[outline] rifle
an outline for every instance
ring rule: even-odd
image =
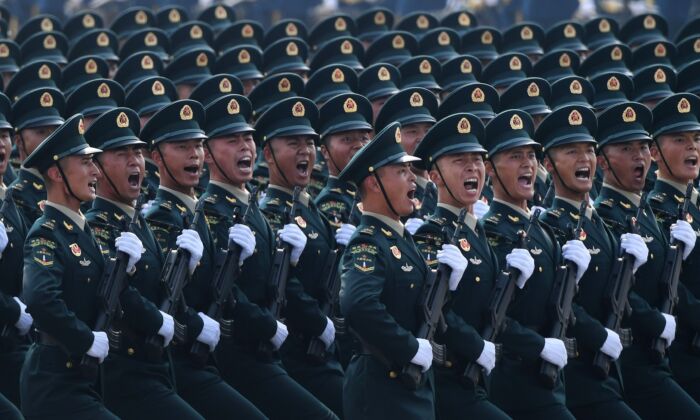
[[[660,312],[672,315],[678,302],[678,288],[680,272],[682,266],[685,243],[671,239],[668,252],[664,263],[664,267],[661,278],[662,296],[662,300],[659,309]],[[666,340],[660,337],[656,337],[653,341],[652,346],[652,357],[657,364],[662,361],[665,355],[667,344]],[[678,210],[678,220],[685,220],[687,215],[693,189],[693,185],[690,181],[687,186],[683,203]]]
[[[159,306],[160,311],[172,315],[176,312],[178,308],[182,303],[182,296],[184,288],[189,277],[189,261],[191,256],[189,252],[179,247],[169,251],[163,269],[162,281],[165,285],[166,295]],[[149,360],[161,360],[164,346],[164,338],[157,334],[145,338],[145,346]],[[183,214],[183,230],[192,227],[196,227],[203,214],[203,210],[204,200],[199,200],[195,209],[193,218],[191,224],[186,214]],[[176,336],[178,331],[176,322]]]
[[[211,318],[218,321],[222,316],[225,305],[228,301],[230,307],[235,305],[235,299],[232,293],[233,287],[240,275],[240,257],[242,249],[238,244],[231,240],[229,240],[226,254],[223,261],[218,268],[215,274],[212,289],[213,300],[205,313]],[[204,366],[208,358],[210,351],[207,345],[196,340],[192,345],[190,350],[190,354],[194,362],[199,366]],[[246,224],[254,207],[257,208],[257,188],[254,188],[250,195],[250,200],[247,208],[241,219],[238,213],[239,208],[236,207],[233,214],[233,225],[240,223]]]
[[[575,317],[572,311],[572,302],[578,290],[576,277],[577,275],[577,268],[576,264],[567,260],[563,266],[558,267],[553,290],[552,302],[556,316],[556,321],[555,321],[549,336],[563,340],[566,338],[567,326],[575,324]],[[556,383],[560,369],[555,364],[542,360],[540,367],[539,377],[542,384],[548,388],[553,389]],[[576,227],[572,232],[572,239],[578,239],[581,233],[588,200],[584,199],[579,208],[579,219]]]
[[[272,266],[271,276],[269,286],[274,294],[271,302],[268,308],[276,320],[280,320],[281,313],[286,304],[286,289],[290,266],[291,245],[285,242],[278,236]],[[301,188],[297,186],[294,189],[292,199],[292,206],[289,211],[285,211],[283,223],[287,224],[291,223],[293,219],[300,211],[300,202]],[[261,340],[258,351],[264,354],[269,354],[274,351],[271,343]]]
[[[629,254],[620,249],[619,254],[614,263],[611,271],[612,275],[608,283],[605,299],[608,313],[604,326],[612,331],[619,332],[623,318],[626,314],[630,314],[632,310],[628,301],[628,297],[631,290],[634,285],[635,280],[633,269],[635,258]],[[608,377],[612,360],[608,355],[599,350],[594,354],[593,363],[593,367],[594,375],[602,380]],[[645,202],[647,194],[643,195],[635,217],[628,218],[628,233],[639,234],[638,220],[643,216],[643,212],[644,206],[640,204]]]
[[[14,204],[13,191],[15,190],[12,188],[7,188],[4,198],[0,207],[0,223],[4,223],[4,215]],[[0,338],[8,338],[15,330],[13,325],[9,324],[4,324],[0,330]]]
[[[120,300],[120,295],[126,288],[128,284],[127,279],[127,267],[129,259],[129,255],[122,251],[118,251],[115,257],[108,259],[105,269],[98,288],[96,297],[99,310],[94,326],[94,331],[102,331],[107,332],[115,320],[121,317],[122,311]],[[89,378],[96,378],[99,367],[99,361],[97,358],[84,354],[81,359],[80,364],[80,369],[84,377]],[[127,227],[128,232],[134,233],[137,229],[140,204],[142,203],[143,196],[140,195],[134,208],[134,213]]]
[[[481,332],[481,337],[485,340],[493,342],[504,327],[506,322],[508,309],[514,297],[516,289],[516,281],[522,272],[516,268],[507,266],[505,270],[501,270],[495,282],[495,287],[491,296],[487,312],[489,319],[488,323]],[[532,227],[539,224],[539,218],[541,211],[538,209],[531,215],[528,227],[526,231],[520,231],[518,242],[516,248],[526,249],[529,237]],[[482,370],[481,366],[477,363],[473,361],[467,364],[462,374],[462,381],[468,380],[476,386],[479,382]]]
[[[417,338],[432,340],[439,327],[443,332],[446,328],[443,316],[443,307],[448,298],[449,286],[449,277],[451,273],[451,268],[445,264],[440,263],[436,269],[430,271],[427,277],[425,298],[422,305],[423,321],[419,327],[415,336]],[[399,377],[404,384],[410,389],[416,390],[423,381],[424,377],[421,366],[411,363],[403,367]],[[452,246],[457,243],[459,234],[466,215],[466,209],[462,209],[458,218],[458,223],[449,242]]]
[[[326,260],[326,265],[324,269],[324,299],[320,306],[321,312],[325,315],[333,320],[336,327],[336,333],[340,332],[344,327],[344,319],[337,316],[339,305],[339,293],[341,285],[340,265],[345,248],[343,245],[339,245],[337,249],[331,251]],[[320,363],[325,359],[327,353],[325,343],[317,337],[311,337],[306,353],[309,358]],[[348,221],[352,220],[357,210],[357,206],[359,195],[359,191],[354,197],[348,218]]]

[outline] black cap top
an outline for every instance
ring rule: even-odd
[[[700,59],[699,59],[684,67],[683,70],[678,73],[677,80],[677,91],[682,92],[688,92],[696,94],[700,94]]]
[[[112,31],[105,29],[97,29],[87,32],[77,39],[68,52],[68,59],[71,61],[83,55],[96,55],[101,57],[108,61],[118,61],[119,59],[116,53],[118,46],[117,36]]]
[[[230,94],[243,94],[243,86],[240,80],[235,76],[228,74],[217,74],[200,82],[190,94],[189,98],[198,101],[205,107],[215,100],[222,96]]]
[[[369,10],[363,13],[356,18],[357,34],[358,39],[371,42],[379,36],[388,31],[393,27],[394,21],[394,15],[388,8],[377,7]]]
[[[283,38],[267,46],[263,53],[263,66],[266,74],[273,74],[282,72],[297,71],[308,71],[309,67],[306,65],[306,61],[308,53],[308,46],[303,40],[296,38]]]
[[[135,32],[150,27],[155,27],[156,21],[155,17],[152,11],[145,7],[133,7],[126,10],[116,17],[110,27],[110,28],[119,38],[124,39],[128,37]]]
[[[226,73],[236,75],[240,80],[257,79],[262,79],[263,75],[260,70],[262,67],[262,58],[263,54],[261,50],[254,46],[246,45],[242,45],[230,49],[218,57],[214,69],[214,73]]]
[[[308,39],[308,32],[304,23],[297,19],[284,19],[271,26],[265,34],[263,45],[265,48],[275,42],[283,38],[298,38],[305,41]]]
[[[546,32],[544,44],[546,51],[554,51],[562,49],[577,51],[587,51],[588,47],[581,41],[585,31],[583,27],[580,23],[572,21],[563,21],[553,26]]]
[[[124,88],[128,93],[135,84],[146,78],[160,75],[163,71],[163,63],[159,57],[153,52],[144,51],[133,54],[122,61],[114,76],[114,80],[120,83]]]
[[[28,19],[18,31],[14,41],[19,45],[25,42],[31,36],[39,32],[48,32],[55,31],[60,32],[62,31],[62,27],[61,23],[57,17],[49,14],[41,14]]]
[[[429,129],[425,136],[418,145],[413,154],[422,160],[414,164],[420,168],[429,170],[441,156],[463,153],[487,153],[480,143],[484,136],[484,126],[481,120],[472,114],[466,113],[456,113],[442,119]]]
[[[207,24],[200,21],[191,21],[181,25],[174,31],[170,37],[170,42],[173,58],[173,60],[184,54],[194,51],[209,51],[215,53],[212,47],[214,38],[213,29]]]
[[[608,17],[598,17],[587,22],[584,26],[585,33],[584,37],[584,41],[591,51],[597,50],[598,48],[612,44],[617,44],[622,43],[618,40],[617,35],[619,28],[617,21]]]
[[[647,66],[654,65],[665,65],[673,68],[672,60],[674,59],[676,52],[676,47],[670,41],[652,41],[639,46],[632,54],[631,69],[636,73]]]
[[[478,24],[476,17],[470,12],[466,10],[460,10],[448,14],[440,20],[440,25],[455,30],[461,36],[462,36],[471,29],[479,25]]]
[[[18,45],[14,42],[8,39],[2,39],[0,42],[0,72],[6,72],[13,73],[19,71],[18,63],[20,59],[20,49]]]
[[[697,35],[700,35],[700,17],[696,17],[687,21],[681,28],[678,32],[675,39],[677,45],[689,37]]]
[[[549,114],[551,111],[547,104],[549,100],[551,92],[551,88],[549,84],[546,80],[539,78],[532,77],[526,78],[514,83],[500,95],[500,105],[502,110],[517,109],[527,112],[532,116],[536,115]]]
[[[623,143],[634,141],[651,141],[649,134],[652,122],[652,112],[645,106],[636,102],[623,102],[610,107],[598,115],[598,131],[596,137],[598,141],[600,151],[604,145]]]
[[[529,114],[520,110],[507,110],[500,113],[485,126],[485,139],[482,143],[486,149],[490,158],[501,152],[524,146],[532,146],[536,150],[540,149],[541,145],[533,140],[534,134],[534,122]]]
[[[256,21],[250,20],[239,20],[222,31],[217,35],[214,43],[214,47],[218,52],[223,53],[235,47],[242,46],[249,46],[258,47],[262,45],[264,30],[261,24]]]
[[[395,28],[397,30],[406,31],[413,34],[418,38],[420,38],[426,33],[439,25],[438,19],[429,13],[417,11],[406,15],[398,22]]]
[[[292,73],[278,73],[267,77],[250,92],[248,96],[253,106],[253,115],[258,116],[265,112],[270,106],[282,100],[290,97],[301,96],[304,89],[304,81],[299,75]]]
[[[551,94],[549,102],[550,108],[554,111],[565,106],[574,105],[582,107],[591,108],[595,90],[592,84],[586,79],[579,76],[571,76],[561,79],[551,85]]]
[[[476,57],[468,55],[460,55],[442,64],[441,73],[439,83],[443,90],[449,92],[465,84],[474,82],[481,77],[481,63]]]
[[[385,62],[397,66],[409,59],[417,50],[417,39],[411,34],[404,31],[389,31],[376,38],[367,49],[365,55],[365,65],[367,66],[379,62]]]
[[[443,90],[437,82],[440,77],[441,69],[440,61],[430,56],[414,56],[402,64],[398,68],[401,73],[402,88],[419,87],[438,91]]]
[[[170,41],[167,34],[162,30],[154,28],[147,28],[133,33],[124,43],[119,50],[119,55],[122,60],[136,53],[146,51],[157,54],[162,61],[170,61]]]
[[[418,123],[427,123],[432,124],[436,122],[434,116],[437,112],[438,104],[436,96],[430,91],[424,88],[416,87],[403,89],[399,92],[387,100],[380,110],[375,122],[375,129],[380,130],[396,120],[403,125]]]
[[[500,108],[499,101],[499,96],[497,92],[491,85],[475,82],[459,87],[447,96],[444,99],[440,105],[437,117],[441,119],[449,115],[457,113],[470,113],[484,120],[489,120],[496,116],[495,111]]]
[[[578,54],[572,50],[562,50],[550,51],[537,61],[533,68],[533,75],[544,78],[550,83],[552,83],[564,77],[575,75],[580,65],[580,59]]]
[[[671,67],[662,65],[652,65],[643,69],[636,74],[633,79],[635,89],[632,100],[639,102],[644,102],[662,99],[672,94],[676,84],[676,73]]]
[[[249,123],[252,113],[252,106],[250,102],[246,97],[236,94],[229,94],[218,98],[205,107],[206,117],[206,123],[204,127],[209,140],[218,137],[239,133],[244,133],[253,132],[254,130]]]
[[[102,150],[91,147],[84,138],[85,128],[82,114],[76,114],[65,122],[52,133],[28,156],[23,165],[29,168],[35,168],[43,172],[64,157],[80,155],[88,155],[100,153]]]
[[[538,55],[544,52],[542,45],[544,41],[545,35],[543,28],[539,25],[533,22],[524,22],[512,26],[503,32],[501,43],[501,52],[516,52],[524,54],[531,54]]]
[[[47,126],[56,126],[61,125],[64,121],[61,115],[63,114],[65,106],[65,100],[63,94],[55,88],[42,88],[29,92],[14,103],[12,109],[12,124],[17,131],[27,128]]]
[[[349,15],[343,14],[335,14],[320,21],[310,32],[308,38],[308,44],[314,49],[319,49],[327,42],[338,37],[353,37],[357,31],[354,20]]]
[[[257,120],[255,126],[256,133],[255,134],[256,139],[260,144],[264,144],[268,141],[276,137],[307,135],[312,136],[316,142],[319,136],[313,128],[317,123],[319,115],[317,106],[310,100],[302,97],[291,97],[278,102],[267,109]]]
[[[358,92],[366,97],[371,101],[393,95],[399,91],[398,87],[401,83],[401,78],[399,70],[393,65],[386,63],[378,63],[368,67],[360,73],[359,78]]]
[[[579,74],[586,77],[591,78],[603,73],[614,72],[620,72],[631,76],[632,74],[629,70],[628,65],[631,60],[631,51],[626,45],[620,44],[611,44],[600,48],[595,51],[584,60],[579,68]]]
[[[341,93],[349,93],[357,90],[357,76],[355,72],[352,68],[341,64],[335,65],[331,64],[320,69],[313,73],[307,82],[304,91],[304,96],[319,104]]]
[[[16,100],[28,91],[42,87],[46,87],[57,88],[61,75],[61,71],[57,64],[50,61],[41,60],[43,61],[35,61],[30,64],[23,66],[13,77],[5,88],[5,92],[11,100]]]
[[[214,63],[215,55],[212,51],[206,50],[194,50],[181,55],[170,63],[164,70],[163,75],[169,78],[176,85],[181,84],[196,85],[211,76],[210,70]]]
[[[362,130],[371,131],[372,127],[371,123],[373,116],[371,104],[368,99],[361,95],[350,93],[342,93],[330,99],[323,105],[319,109],[318,131],[322,139],[327,135],[353,130]]]
[[[4,94],[0,93],[0,129],[6,129],[10,130],[13,128],[9,121],[11,120],[11,106],[9,98]]]
[[[597,110],[603,110],[613,105],[624,102],[628,102],[634,91],[634,87],[632,79],[626,74],[614,72],[600,74],[590,79],[592,86],[593,84],[595,94],[592,103],[593,107]]]
[[[666,20],[661,16],[653,13],[637,15],[633,17],[624,24],[619,33],[619,38],[632,48],[651,41],[660,41],[665,40],[668,33],[668,25]]]
[[[154,76],[142,80],[134,85],[127,95],[125,100],[126,106],[136,111],[140,116],[144,116],[156,112],[166,105],[178,99],[176,87],[169,79],[158,76]]]
[[[677,45],[677,51],[673,63],[676,69],[680,72],[688,65],[700,59],[700,34],[688,37],[687,37],[687,38]]]
[[[98,14],[89,10],[83,10],[73,15],[66,20],[62,31],[69,40],[73,40],[78,38],[84,33],[94,29],[104,27],[104,23],[102,17]]]
[[[236,20],[236,15],[234,9],[227,5],[220,3],[211,6],[203,10],[198,17],[198,20],[202,21],[210,25],[216,33],[217,33],[223,30]]]
[[[121,85],[117,82],[110,79],[96,79],[86,82],[79,86],[67,97],[66,106],[66,115],[81,114],[85,116],[91,116],[98,115],[109,110],[123,105],[125,93]]]
[[[200,139],[207,139],[202,127],[205,121],[205,113],[204,109],[200,103],[196,101],[188,99],[184,99],[173,102],[156,112],[144,126],[140,134],[140,138],[152,147],[162,142],[172,142],[193,140]]]
[[[496,59],[499,55],[498,51],[500,47],[502,35],[496,28],[485,26],[483,27],[475,28],[468,31],[462,36],[461,43],[461,52],[472,55],[482,60],[491,60]]]
[[[460,47],[460,38],[457,32],[451,29],[443,27],[438,27],[425,33],[419,42],[418,49],[420,54],[432,56],[442,63],[451,59],[457,56],[457,51]]]
[[[481,80],[498,88],[506,88],[518,81],[528,76],[532,71],[532,65],[528,57],[521,53],[507,53],[502,55],[487,65],[482,72]]]
[[[157,27],[164,31],[165,33],[170,34],[182,24],[189,21],[190,19],[189,15],[186,9],[180,6],[174,5],[168,5],[160,8],[156,14]]]
[[[700,131],[700,98],[694,94],[688,93],[679,93],[668,97],[657,104],[653,110],[653,120],[652,133],[653,137],[657,137],[666,134],[693,131]]]
[[[535,138],[545,151],[551,148],[574,143],[596,143],[595,136],[597,128],[597,120],[594,112],[587,107],[575,105],[566,105],[553,112],[544,119],[538,127],[535,133]]]
[[[364,48],[360,41],[352,37],[341,36],[326,42],[317,51],[310,62],[311,72],[323,67],[332,64],[344,64],[358,71],[364,69],[361,63],[364,53]]]
[[[140,120],[136,112],[128,108],[120,107],[107,111],[95,119],[85,132],[84,136],[90,146],[106,151],[128,146],[146,146],[146,143],[140,140],[138,136],[140,128]]]
[[[65,55],[68,49],[68,41],[62,33],[53,31],[41,32],[29,37],[20,47],[22,60],[22,65],[27,64],[37,60],[49,60],[59,64],[65,64],[67,61]]]

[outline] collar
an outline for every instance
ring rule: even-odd
[[[641,199],[641,195],[622,190],[615,187],[609,184],[604,182],[602,185],[603,188],[607,188],[618,193],[626,198],[633,203],[636,207],[640,206]]]
[[[463,222],[466,226],[468,226],[473,232],[476,226],[477,220],[473,214],[466,212]],[[458,217],[462,209],[445,203],[438,203],[437,206],[446,210],[452,213]]]
[[[43,180],[43,177],[39,171],[35,168],[27,168],[23,166],[19,169],[25,171],[42,180]]]
[[[85,226],[86,221],[85,217],[80,212],[76,212],[65,206],[55,203],[51,202],[47,200],[45,203],[46,206],[49,206],[54,208],[63,214],[67,217],[76,225],[83,231]]]
[[[0,181],[0,200],[4,200],[6,194],[7,188],[5,184]]]
[[[530,215],[530,211],[529,210],[525,210],[512,204],[505,201],[497,198],[493,198],[493,201],[498,202],[510,208],[523,216],[528,219],[529,219]]]
[[[363,211],[363,216],[365,215],[373,217],[377,219],[388,226],[393,230],[400,236],[403,237],[404,231],[404,225],[399,221],[390,218],[384,215],[372,212],[367,211]]]
[[[558,200],[562,201],[574,207],[578,213],[579,206],[580,208],[581,203],[570,199],[559,196],[555,196],[555,199]],[[588,201],[586,207],[585,211],[585,215],[589,220],[591,219],[593,214],[593,210],[589,202]]]
[[[188,195],[163,186],[159,186],[159,188],[173,195],[181,201],[188,209],[191,213],[195,212],[197,201],[196,199]]]
[[[425,189],[427,185],[430,181],[426,178],[418,175],[416,177],[416,184],[422,188]]]
[[[234,195],[236,199],[247,205],[249,202],[250,193],[247,191],[234,186],[230,184],[217,181],[213,180],[208,181],[213,185],[217,186],[222,189]]]
[[[132,206],[127,205],[123,203],[112,200],[102,196],[97,195],[99,196],[97,197],[111,204],[125,212],[129,217],[131,219],[133,218],[135,211],[134,207]]]
[[[660,176],[658,176],[657,179],[659,181],[667,184],[675,189],[680,192],[680,194],[684,196],[687,188],[687,184],[682,184]],[[698,195],[698,191],[694,187],[691,196],[691,203],[697,203]]]
[[[308,207],[310,199],[310,195],[307,193],[305,189],[302,189],[302,191],[300,195],[300,202],[301,202],[303,206]],[[277,185],[271,184],[267,188],[276,189],[286,193],[291,196],[293,196],[293,190]]]

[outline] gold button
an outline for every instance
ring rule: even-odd
[[[150,267],[146,264],[145,267],[146,270]]]
[[[320,254],[320,250],[317,250],[317,254],[321,255]]]
[[[475,280],[477,283],[481,281],[479,280],[481,280],[479,276],[477,276],[476,275]]]
[[[542,266],[538,267],[538,270],[540,273],[543,272],[543,268],[541,267]]]
[[[599,267],[597,266],[595,266],[595,271],[598,272],[599,271]]]
[[[88,277],[86,281],[87,281],[88,283],[92,280]]]
[[[452,365],[451,361],[445,361],[445,367],[450,368],[452,367]]]
[[[653,259],[654,259],[654,254],[652,253],[650,253],[650,258]]]
[[[394,371],[390,371],[389,373],[389,377],[392,379],[396,379],[398,376],[398,374]]]
[[[67,369],[71,369],[73,366],[73,365],[71,361],[67,361],[65,365]]]
[[[127,354],[130,356],[132,356],[135,352],[136,351],[132,348],[128,348],[127,350]]]
[[[416,286],[412,283],[410,285],[411,290],[412,289]]]

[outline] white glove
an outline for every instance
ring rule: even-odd
[[[242,265],[245,260],[253,254],[256,244],[256,240],[254,234],[248,226],[244,224],[239,223],[229,228],[229,236],[228,234],[229,241],[232,241],[241,247],[241,251],[239,259],[239,264]]]
[[[507,266],[520,270],[520,275],[516,280],[516,284],[518,288],[522,289],[534,271],[535,265],[534,260],[528,250],[520,248],[514,248],[506,257]]]
[[[472,211],[476,219],[480,219],[488,212],[490,208],[489,204],[486,203],[481,200],[478,200],[474,203]]]
[[[109,341],[105,332],[99,331],[93,331],[94,340],[91,346],[86,353],[87,355],[98,359],[101,364],[107,356],[109,351]]]
[[[684,244],[683,257],[684,261],[692,251],[695,245],[696,240],[696,236],[695,232],[692,227],[687,221],[681,220],[677,220],[676,223],[672,224],[670,228],[670,234],[671,238]]]
[[[480,355],[476,361],[485,371],[486,375],[489,375],[492,370],[495,366],[496,362],[496,351],[494,343],[484,340],[484,347]]]
[[[562,340],[554,338],[545,338],[545,342],[544,347],[541,353],[540,352],[540,357],[546,361],[555,365],[559,368],[563,368],[567,363],[568,357],[566,348],[564,343]]]
[[[20,315],[18,321],[14,325],[18,330],[20,335],[26,335],[29,331],[33,322],[32,316],[26,312],[26,306],[17,296],[12,298],[16,301],[20,308]]]
[[[636,272],[639,267],[647,262],[648,254],[649,253],[648,248],[641,236],[637,234],[626,233],[621,235],[621,240],[620,245],[623,252],[632,255],[635,259],[633,266],[633,272]]]
[[[143,248],[142,242],[140,240],[134,233],[128,232],[122,232],[120,236],[116,238],[115,243],[116,250],[124,253],[128,255],[128,261],[126,269],[127,273],[132,273],[135,269],[135,265],[140,259],[142,254]]]
[[[437,253],[437,259],[439,263],[445,264],[451,268],[451,273],[449,279],[449,290],[454,292],[457,288],[468,265],[468,261],[456,246],[449,244],[443,244],[441,249]]]
[[[568,240],[562,248],[562,254],[563,258],[576,264],[576,282],[578,282],[584,274],[587,269],[591,259],[590,253],[581,240]]]
[[[290,261],[292,265],[296,265],[298,262],[304,250],[307,240],[306,236],[298,225],[291,223],[284,226],[279,232],[280,239],[293,247],[290,254]]]
[[[423,225],[424,221],[423,219],[417,218],[409,218],[405,223],[404,225],[407,231],[412,235],[414,235],[417,230]]]
[[[607,337],[600,350],[614,360],[618,359],[623,349],[623,347],[619,335],[615,331],[605,328],[607,333]]]
[[[198,232],[192,229],[184,229],[180,235],[176,238],[176,245],[190,253],[189,270],[190,274],[193,273],[202,257],[203,253],[203,244],[199,236]]]
[[[2,253],[7,246],[9,242],[5,226],[1,221],[0,223],[0,254],[3,254]]]
[[[288,335],[288,330],[285,324],[277,321],[277,327],[276,331],[274,335],[270,340],[277,351],[280,348],[286,339]]]
[[[667,347],[670,347],[675,338],[676,330],[676,321],[674,316],[665,313],[662,314],[666,322],[663,330],[660,336],[661,338],[665,339],[667,343]]]
[[[433,358],[433,350],[430,341],[425,339],[417,338],[418,344],[418,350],[410,362],[416,365],[421,366],[423,373],[429,370],[432,364]]]
[[[540,210],[541,213],[543,213],[547,210],[546,209],[540,206],[534,205],[528,210],[530,210],[530,214],[533,214],[536,210]]]
[[[218,322],[209,317],[205,314],[201,312],[197,313],[203,322],[203,326],[202,330],[196,339],[196,340],[209,346],[211,351],[213,352],[217,345],[220,339],[220,326]]]
[[[335,339],[335,333],[336,333],[334,324],[331,319],[327,317],[327,323],[325,328],[319,338],[325,345],[327,350],[331,346]]]
[[[140,211],[143,216],[145,217],[149,209],[155,201],[155,200],[151,199],[153,200],[148,200],[147,202],[142,204]]]
[[[174,334],[174,320],[172,316],[162,311],[159,312],[162,316],[162,323],[157,333],[164,338],[164,346],[167,347],[173,338]]]
[[[356,226],[352,225],[353,224],[343,223],[336,231],[335,238],[337,243],[343,246],[347,246],[349,242],[351,237],[356,230]]]

